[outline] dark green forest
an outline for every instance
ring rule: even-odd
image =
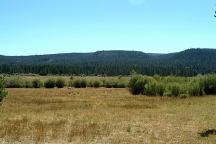
[[[182,76],[193,76],[199,74],[203,74],[216,72],[216,49],[189,49],[184,51],[174,53],[164,54],[157,54],[145,53],[137,51],[100,51],[92,53],[74,53],[60,54],[44,55],[22,56],[0,56],[0,73],[12,74],[19,73],[31,73],[43,75],[53,74],[56,75],[103,75],[108,76],[125,75],[129,75],[133,71],[142,74],[151,76],[156,74],[163,76],[171,75]]]

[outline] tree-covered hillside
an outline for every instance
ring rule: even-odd
[[[212,49],[189,49],[184,51],[176,53],[166,54],[151,54],[135,51],[100,51],[93,53],[77,53],[59,54],[45,55],[23,56],[0,56],[0,73],[33,73],[45,75],[48,74],[67,74],[71,75],[73,74],[78,75],[82,74],[89,75],[128,75],[131,71],[135,71],[142,74],[148,75],[152,75],[156,74],[161,75],[175,75],[190,76],[200,74],[208,73],[216,71],[216,50]]]

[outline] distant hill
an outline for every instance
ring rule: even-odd
[[[0,64],[75,64],[79,63],[98,62],[110,62],[117,61],[121,63],[121,62],[130,61],[138,61],[145,60],[151,58],[151,56],[142,52],[134,51],[96,51],[98,52],[90,53],[75,53],[57,54],[43,55],[23,56],[0,56]]]
[[[166,54],[159,54],[145,53],[137,51],[122,51],[118,50],[112,51],[99,51],[91,53],[73,53],[57,54],[43,55],[21,56],[0,56],[0,73],[27,73],[50,74],[73,74],[80,75],[78,74],[95,75],[128,75],[133,70],[143,74],[150,75],[158,74],[161,75],[178,75],[189,76],[199,74],[207,73],[216,71],[216,49],[189,49],[184,51],[174,53]]]

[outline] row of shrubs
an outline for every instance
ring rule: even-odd
[[[141,75],[133,75],[129,83],[129,87],[132,94],[136,95],[141,94],[149,96],[182,96],[180,97],[193,96],[212,95],[216,94],[216,74],[209,74],[209,75],[193,77],[187,79],[178,77],[179,80],[171,81],[167,81],[168,77],[162,77],[158,78],[145,76]]]
[[[55,79],[49,79],[44,82],[40,81],[42,80],[37,79],[31,80],[33,81],[29,80],[24,80],[18,77],[17,77],[15,78],[14,78],[6,80],[6,84],[5,84],[7,88],[39,88],[43,87],[50,88],[58,87],[59,88],[63,88],[65,85],[65,81],[62,79],[53,80]]]
[[[19,77],[14,77],[6,80],[6,87],[9,88],[39,88],[43,87],[48,88],[55,88],[53,87],[62,88],[67,86],[70,87],[81,88],[92,87],[97,88],[101,87],[112,88],[124,88],[128,85],[120,80],[91,80],[89,81],[85,79],[79,79],[71,80],[68,82],[61,78],[56,79],[49,79],[45,81],[44,82],[39,79],[29,80],[25,80]]]
[[[5,82],[4,78],[0,76],[0,105],[4,97],[6,97],[7,93],[5,90]]]

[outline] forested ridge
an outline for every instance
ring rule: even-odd
[[[89,75],[106,75],[110,76],[121,75],[127,75],[134,71],[142,74],[149,75],[153,75],[157,74],[163,76],[169,75],[190,76],[207,73],[216,72],[216,49],[190,49],[176,53],[162,54],[155,54],[145,53],[137,51],[99,51],[92,53],[74,53],[58,54],[44,55],[22,56],[0,56],[0,73],[6,73],[10,74],[17,73],[32,73],[44,75],[51,74],[82,75],[80,74]]]

